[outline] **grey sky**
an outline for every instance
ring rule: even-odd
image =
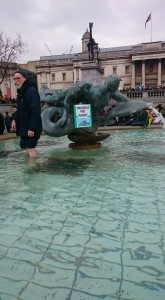
[[[0,31],[3,31],[10,39],[16,38],[17,34],[20,33],[24,42],[28,43],[28,53],[22,57],[20,62],[25,62],[29,60],[38,60],[41,56],[50,55],[44,43],[46,43],[53,55],[68,53],[73,45],[72,53],[81,52],[81,40],[84,33],[89,26],[89,22],[93,22],[93,35],[100,48],[105,48],[119,46],[124,46],[136,44],[143,42],[156,41],[165,41],[165,35],[164,31],[165,25],[165,7],[164,0],[98,0],[14,0],[0,0],[1,13],[0,22]],[[150,13],[152,13],[152,19],[147,25],[145,30],[145,21]]]

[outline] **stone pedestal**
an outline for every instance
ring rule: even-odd
[[[81,80],[87,80],[91,81],[94,85],[97,84],[102,84],[102,78],[103,70],[94,62],[87,62],[89,63],[84,63],[81,67]]]
[[[99,141],[102,141],[109,137],[110,135],[110,133],[98,132],[93,134],[79,135],[79,137],[76,133],[76,135],[72,134],[68,135],[68,138],[75,143],[69,143],[69,148],[76,150],[87,150],[96,149],[101,147],[101,142]]]
[[[101,148],[101,143],[91,144],[80,144],[70,143],[69,145],[69,149],[70,148],[73,150],[88,150]]]

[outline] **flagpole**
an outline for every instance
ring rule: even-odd
[[[151,13],[151,43],[152,41],[152,11]]]

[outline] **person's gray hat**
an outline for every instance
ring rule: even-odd
[[[23,77],[24,76],[25,79],[33,83],[37,89],[37,74],[33,72],[23,68],[19,68],[14,72],[14,76],[16,73],[20,73]]]
[[[21,74],[23,77],[27,79],[28,75],[28,73],[25,69],[21,68],[18,68],[14,73],[14,75],[17,73]]]

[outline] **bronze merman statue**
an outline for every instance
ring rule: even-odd
[[[103,126],[107,121],[112,124],[117,117],[123,117],[136,114],[145,109],[148,105],[143,101],[138,100],[136,101],[132,101],[128,98],[118,91],[119,84],[121,80],[119,76],[111,76],[113,75],[107,77],[104,83],[100,85],[94,85],[87,81],[83,81],[77,82],[69,88],[64,90],[58,90],[50,91],[47,87],[43,86],[40,91],[41,102],[47,104],[47,107],[42,112],[43,131],[50,136],[58,137],[66,135],[73,141],[81,143],[85,143],[85,140],[89,145],[91,137],[91,143],[93,143],[104,138],[95,133],[100,125]],[[92,126],[83,128],[75,128],[74,123],[74,111],[73,106],[80,104],[90,104],[92,112]],[[105,107],[107,107],[110,99],[116,100],[117,105],[113,107],[102,117],[101,113]]]

